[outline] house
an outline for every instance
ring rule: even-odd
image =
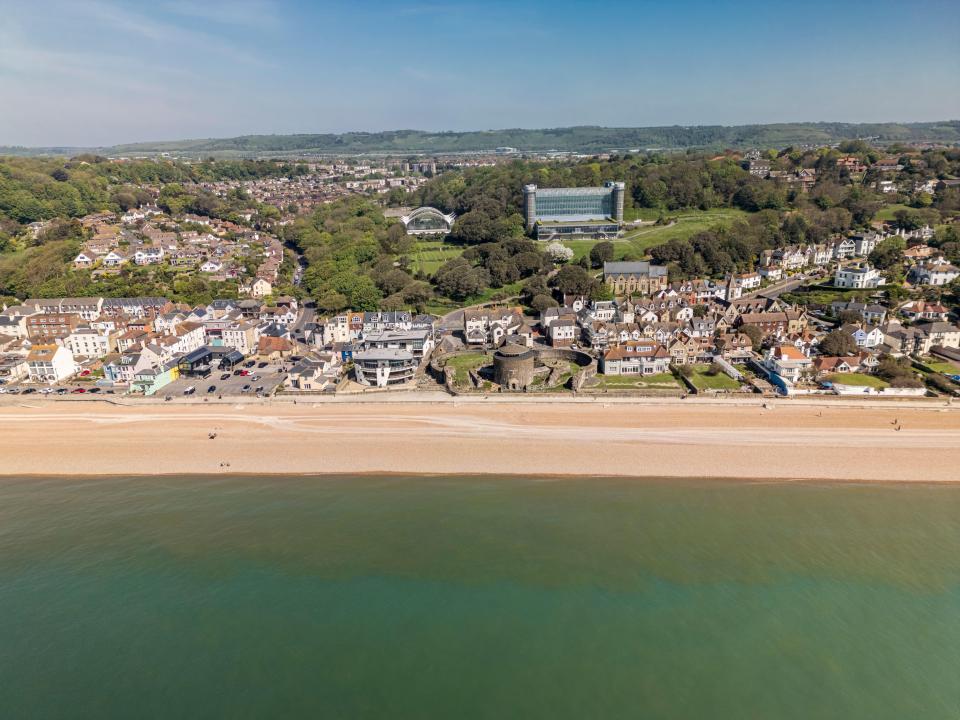
[[[253,298],[263,298],[272,294],[272,285],[270,281],[262,277],[257,277],[251,284],[241,284],[239,288],[240,293],[247,295]]]
[[[289,339],[280,337],[261,336],[258,341],[257,348],[257,355],[262,358],[268,360],[277,360],[289,356],[293,353],[295,345]]]
[[[162,247],[145,247],[135,251],[134,256],[134,262],[138,265],[143,265],[158,264],[162,262],[165,254]]]
[[[836,318],[843,312],[857,312],[865,322],[874,325],[882,325],[886,319],[887,309],[883,306],[875,303],[871,304],[867,304],[855,302],[834,301],[830,304],[832,313]]]
[[[146,367],[134,372],[130,390],[141,393],[146,396],[150,396],[180,377],[180,369],[177,361],[173,360],[158,367]]]
[[[930,261],[919,263],[912,268],[910,274],[910,281],[917,285],[926,285],[939,286],[948,284],[960,276],[960,269],[950,263],[944,257],[940,256]]]
[[[414,380],[419,363],[412,353],[405,350],[395,349],[372,349],[353,352],[354,375],[357,382],[361,385],[379,387],[386,387],[407,384]]]
[[[63,339],[63,344],[76,356],[92,358],[100,358],[105,356],[116,349],[116,342],[115,337],[109,333],[101,333],[89,327],[78,327]]]
[[[832,244],[832,259],[839,260],[849,259],[855,256],[856,252],[856,242],[851,238],[847,237],[835,240]]]
[[[210,259],[203,263],[200,267],[200,271],[206,273],[215,273],[219,272],[224,268],[223,263],[215,260]]]
[[[760,267],[759,273],[762,278],[768,281],[778,281],[782,279],[784,275],[784,270],[781,266],[771,265],[771,266]]]
[[[801,379],[814,366],[811,358],[792,345],[777,345],[768,350],[764,359],[763,364],[766,369],[793,384],[797,384]]]
[[[615,295],[620,296],[637,294],[643,296],[651,295],[660,290],[666,289],[668,277],[666,266],[654,265],[644,260],[634,262],[605,262],[603,269],[603,281]]]
[[[470,309],[464,310],[464,336],[467,344],[474,345],[492,344],[497,345],[508,335],[515,334],[523,323],[522,314],[519,308],[502,308]]]
[[[73,263],[75,269],[86,269],[92,267],[96,262],[98,258],[97,255],[91,252],[82,251],[74,258]]]
[[[115,268],[127,263],[129,259],[127,255],[117,250],[110,250],[102,259],[102,266],[110,268]]]
[[[960,348],[960,327],[947,322],[922,322],[910,327],[904,327],[897,322],[892,321],[882,328],[884,335],[884,342],[890,347],[893,352],[908,355],[918,354],[923,355],[928,354],[933,347]]]
[[[73,355],[66,347],[54,344],[34,345],[26,357],[28,373],[31,382],[53,384],[61,381],[73,375],[76,367]]]
[[[873,348],[878,346],[884,342],[884,335],[879,327],[860,324],[848,324],[841,326],[840,330],[850,335],[854,340],[857,346],[863,348]]]
[[[29,370],[26,355],[12,352],[0,355],[0,380],[7,382],[16,381],[29,377]]]
[[[912,321],[922,320],[945,321],[947,320],[949,313],[948,309],[941,304],[922,300],[914,300],[906,303],[899,308],[899,311],[903,316]]]
[[[652,375],[668,372],[670,363],[670,354],[664,346],[658,343],[647,341],[631,341],[607,350],[602,356],[600,369],[603,374],[612,375]]]
[[[837,267],[834,280],[834,285],[839,288],[850,289],[874,289],[884,284],[885,280],[881,274],[866,262],[860,262],[850,265]]]
[[[364,349],[397,349],[406,351],[419,360],[429,356],[434,346],[433,334],[428,330],[385,330],[365,335],[363,342]]]
[[[548,333],[550,340],[550,344],[555,347],[569,347],[574,341],[579,333],[577,324],[573,319],[563,318],[555,321],[548,327]]]
[[[867,256],[875,249],[882,239],[879,234],[870,232],[854,235],[850,238],[853,240],[855,248],[854,252],[856,256]]]

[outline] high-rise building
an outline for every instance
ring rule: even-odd
[[[567,237],[587,237],[598,238],[615,237],[619,232],[623,219],[625,183],[609,181],[602,187],[554,188],[540,188],[532,184],[524,186],[524,214],[526,227],[529,233],[535,231],[538,239],[545,240]]]

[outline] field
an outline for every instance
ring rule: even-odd
[[[411,260],[411,272],[421,272],[427,275],[433,275],[439,267],[449,260],[459,256],[463,251],[464,247],[446,243],[442,240],[431,240],[423,239],[416,242],[413,250],[410,254]]]
[[[715,375],[708,374],[709,366],[705,365],[698,365],[693,367],[693,373],[689,379],[698,390],[739,390],[740,384],[722,372],[719,372]]]
[[[644,257],[652,247],[663,244],[673,239],[686,239],[697,233],[721,224],[728,224],[747,215],[744,211],[731,208],[719,208],[706,211],[693,210],[670,213],[670,217],[675,219],[674,224],[657,226],[646,225],[625,232],[623,237],[613,241],[615,260]],[[589,240],[569,240],[562,243],[574,250],[574,261],[588,254],[597,241]],[[659,211],[640,211],[641,215],[653,215],[642,219],[657,219]]]
[[[877,377],[860,373],[835,373],[827,377],[826,380],[833,383],[855,386],[874,387],[872,388],[882,389],[888,386],[887,382]]]

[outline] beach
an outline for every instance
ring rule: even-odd
[[[300,474],[377,473],[606,476],[815,480],[960,481],[960,412],[941,403],[694,402],[682,401],[607,403],[523,402],[510,402],[354,402],[192,403],[23,402],[0,405],[0,455],[3,475]]]

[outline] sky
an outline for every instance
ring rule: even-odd
[[[727,0],[480,0],[464,2],[360,0],[0,0],[0,145],[98,146],[140,141],[297,132],[311,133],[400,129],[453,130],[560,127],[574,125],[639,126],[828,121],[864,122],[960,119],[960,0],[775,0],[734,2]]]

